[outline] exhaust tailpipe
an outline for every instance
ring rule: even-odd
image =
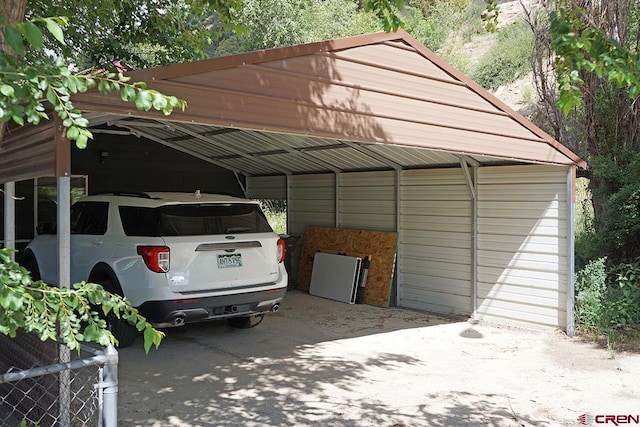
[[[275,303],[277,304],[274,304],[272,308],[272,312],[278,312],[280,308],[280,304],[279,303]]]
[[[175,327],[177,327],[181,326],[185,324],[185,320],[186,316],[185,317],[184,313],[178,313],[180,314],[176,314],[174,318],[171,322],[171,325]]]

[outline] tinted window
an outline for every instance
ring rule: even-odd
[[[108,202],[82,202],[74,204],[71,208],[71,234],[105,235],[107,229],[108,207]]]
[[[257,205],[250,204],[204,205],[173,205],[156,208],[150,208],[126,206],[120,206],[119,210],[125,234],[131,236],[178,236],[267,232],[272,231],[263,213]]]

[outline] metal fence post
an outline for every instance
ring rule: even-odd
[[[101,413],[101,427],[117,427],[117,408],[118,386],[117,369],[118,371],[118,351],[110,344],[105,350],[104,354],[107,359],[102,371],[101,385],[103,396],[103,404]]]

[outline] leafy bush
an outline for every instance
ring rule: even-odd
[[[424,16],[420,10],[409,7],[403,8],[403,20],[405,24],[404,29],[424,45],[433,51],[439,50],[443,46],[449,35],[451,29],[454,23],[454,16],[446,4],[438,2],[433,5],[429,15]]]
[[[608,204],[608,216],[606,220],[605,230],[611,239],[612,251],[618,252],[620,260],[631,260],[640,255],[640,242],[638,238],[640,235],[640,182],[624,186],[621,190],[611,195]]]
[[[465,52],[464,48],[459,39],[454,39],[448,41],[438,52],[438,54],[441,58],[461,72],[467,74],[471,66],[471,59],[469,53]]]
[[[524,21],[520,21],[501,30],[498,34],[498,41],[496,47],[492,49],[485,55],[484,55],[475,69],[471,74],[472,79],[485,88],[493,90],[502,85],[510,83],[530,71],[531,67],[531,63],[530,59],[533,49],[533,33]]]
[[[286,200],[274,199],[259,199],[260,205],[268,221],[275,233],[280,234],[287,234],[287,219]]]
[[[576,290],[575,319],[578,330],[587,333],[594,333],[598,338],[602,333],[610,344],[619,344],[629,339],[637,341],[637,336],[640,331],[640,264],[619,264],[607,269],[604,257],[590,262],[576,274]]]
[[[583,268],[591,261],[599,258],[598,241],[593,228],[594,214],[591,196],[591,192],[589,189],[589,180],[585,178],[578,178],[576,181],[576,199],[574,219],[575,235],[575,262],[577,271]]]
[[[586,331],[596,331],[600,329],[602,322],[604,308],[603,301],[606,294],[606,283],[605,258],[601,258],[590,262],[576,274],[575,320],[579,329]]]
[[[472,37],[486,32],[485,25],[482,19],[482,13],[486,8],[486,4],[484,1],[474,0],[468,4],[468,6],[462,10],[456,26],[461,35],[464,42],[469,42],[472,38]]]
[[[624,329],[630,327],[634,328],[640,326],[640,264],[620,264],[611,269],[610,280],[610,284],[608,289],[606,301],[604,305],[603,321],[606,325],[606,329]]]
[[[636,263],[640,258],[640,241],[638,237],[640,233],[640,153],[634,147],[613,149],[608,153],[592,157],[591,161],[594,171],[591,185],[594,189],[594,201],[600,207],[599,214],[594,222],[594,231],[598,237],[594,242],[594,249],[602,256],[606,255],[612,264]]]

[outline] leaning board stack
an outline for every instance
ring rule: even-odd
[[[368,272],[363,303],[383,307],[389,307],[390,293],[394,270],[396,254],[397,232],[383,232],[364,230],[316,227],[307,227],[304,234],[303,245],[297,282],[297,289],[309,291],[315,254],[319,252],[323,253],[344,255],[363,258],[368,256],[371,262]]]

